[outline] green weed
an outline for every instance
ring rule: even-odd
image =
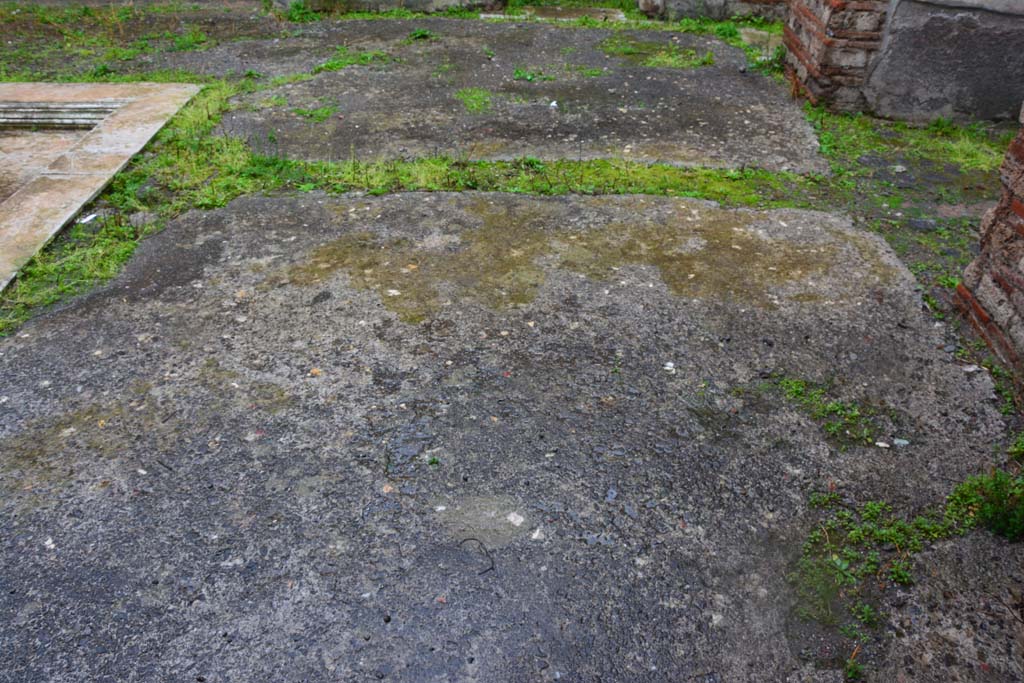
[[[785,397],[797,405],[819,423],[826,434],[843,445],[859,444],[869,445],[874,442],[876,429],[873,420],[873,411],[862,407],[855,403],[837,400],[829,397],[825,387],[811,385],[803,380],[788,378],[778,379],[778,385]]]
[[[691,49],[681,49],[671,45],[668,49],[657,52],[644,61],[644,66],[678,68],[682,69],[713,65],[715,61],[713,52],[707,51],[702,55],[698,55],[696,51]]]
[[[322,123],[339,111],[337,106],[323,106],[315,109],[305,109],[299,108],[293,109],[294,113],[310,120],[316,123]]]
[[[283,17],[288,21],[295,23],[307,23],[317,21],[321,19],[320,13],[308,8],[303,0],[297,0],[289,5]]]
[[[409,33],[405,41],[407,43],[411,43],[417,41],[427,41],[436,40],[437,36],[431,30],[419,28],[421,29],[415,29]]]
[[[192,28],[185,33],[174,37],[173,42],[173,50],[178,51],[183,51],[194,50],[206,44],[208,39],[205,33],[194,28]]]
[[[384,51],[366,51],[358,53],[351,52],[347,46],[342,45],[337,47],[334,54],[330,59],[314,68],[312,73],[331,72],[341,70],[354,65],[368,65],[376,63],[386,63],[392,58]]]
[[[461,101],[466,111],[475,114],[480,114],[488,112],[492,109],[492,104],[493,97],[491,92],[485,89],[479,88],[465,88],[459,90],[454,94],[455,98]]]
[[[540,70],[535,71],[517,67],[513,71],[513,80],[530,82],[537,81],[549,81],[556,80],[554,76],[547,74]]]
[[[951,498],[964,518],[972,520],[996,534],[1013,541],[1024,540],[1024,475],[1012,475],[1002,470],[994,470],[990,473],[972,477],[957,487]]]

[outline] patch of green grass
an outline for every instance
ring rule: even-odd
[[[647,67],[693,68],[714,64],[714,54],[709,50],[700,56],[694,49],[682,48],[675,45],[649,41],[643,41],[624,35],[614,35],[600,43],[599,48],[607,54],[624,58],[631,62]]]
[[[903,122],[889,122],[859,114],[838,114],[808,105],[805,109],[808,119],[817,130],[822,152],[839,169],[856,165],[857,159],[865,155],[878,154],[927,159],[940,163],[953,163],[965,170],[977,170],[994,171],[999,167],[1010,142],[1006,135],[994,135],[991,128],[982,123],[961,127],[941,119],[925,127],[913,126]]]
[[[596,7],[604,8],[619,9],[625,12],[636,12],[636,3],[632,0],[509,0],[506,6],[510,9],[515,9],[530,6],[549,6],[589,8]]]
[[[488,112],[493,108],[493,96],[491,92],[485,89],[479,88],[465,88],[457,91],[453,96],[460,101],[461,101],[466,111],[476,114],[480,114]]]
[[[308,23],[317,21],[321,19],[321,15],[317,12],[307,7],[303,0],[296,0],[289,5],[283,16],[287,21],[295,23]]]
[[[339,111],[337,106],[323,106],[315,109],[307,109],[299,108],[293,109],[294,113],[315,123],[322,123]]]
[[[988,370],[993,380],[995,391],[1000,400],[999,409],[1000,413],[1006,416],[1011,416],[1018,413],[1018,397],[1012,373],[1004,367],[990,354],[981,359],[980,364]]]
[[[573,74],[577,74],[583,77],[590,78],[603,76],[605,73],[604,69],[597,67],[588,67],[584,65],[576,65],[567,63],[564,68],[567,73]]]
[[[440,64],[433,70],[432,75],[436,78],[442,78],[456,69],[455,64],[446,60]]]
[[[555,80],[555,76],[549,74],[545,74],[542,70],[531,70],[519,67],[515,67],[513,74],[513,80],[530,82],[537,81],[551,81]]]
[[[328,60],[313,69],[313,74],[336,71],[355,65],[368,65],[376,63],[385,63],[391,60],[390,55],[382,51],[367,51],[356,53],[351,52],[347,46],[342,45],[337,47],[333,56]]]
[[[842,401],[829,397],[825,387],[811,385],[804,380],[789,378],[778,379],[778,385],[786,399],[794,403],[820,424],[828,436],[844,446],[855,444],[869,445],[874,442],[876,429],[873,419],[873,411],[860,406],[854,402]]]
[[[629,36],[615,34],[601,42],[598,46],[604,53],[611,56],[626,57],[645,57],[662,47],[661,43],[645,41],[641,41]]]
[[[1024,432],[1018,434],[1007,448],[1007,454],[1011,459],[1024,464]]]
[[[284,85],[308,81],[312,79],[314,75],[307,73],[301,73],[297,74],[293,74],[283,75],[272,78],[269,84],[272,87],[278,87]]]
[[[260,106],[264,108],[287,106],[288,103],[287,98],[279,94],[270,97],[260,102]]]
[[[194,50],[205,45],[208,39],[205,33],[195,28],[192,28],[183,34],[178,35],[173,38],[172,49],[175,51],[185,51]]]
[[[904,585],[913,583],[912,560],[928,543],[964,532],[973,526],[973,522],[960,505],[951,504],[943,511],[923,513],[909,521],[895,514],[889,504],[878,501],[869,501],[858,506],[844,503],[840,497],[834,495],[822,508],[825,514],[809,534],[796,569],[789,577],[798,595],[798,614],[825,624],[856,623],[868,627],[878,622],[877,609],[870,601],[870,592],[866,591],[864,580],[871,579],[871,587],[886,583]]]
[[[810,504],[821,511],[815,526],[808,535],[794,570],[787,577],[797,597],[796,611],[800,617],[835,627],[857,645],[867,640],[864,630],[878,629],[882,621],[877,605],[881,594],[887,587],[913,584],[914,557],[932,543],[960,535],[980,525],[1013,541],[1024,540],[1024,475],[1012,475],[1000,469],[987,474],[971,477],[956,487],[939,510],[926,510],[911,519],[895,513],[891,505],[881,501],[868,501],[858,505],[846,501],[834,491],[811,494]]]
[[[951,498],[966,517],[994,533],[1013,541],[1024,540],[1024,475],[1014,475],[1002,470],[994,470],[990,473],[971,477],[956,488]]]
[[[9,334],[34,311],[51,305],[65,298],[82,292],[115,276],[134,251],[140,239],[156,229],[156,225],[134,228],[119,217],[98,219],[95,226],[74,224],[49,246],[34,257],[19,274],[17,281],[0,294],[0,337]]]
[[[408,44],[418,41],[430,41],[435,40],[439,37],[428,29],[418,28],[410,32],[404,42]]]
[[[644,61],[644,66],[686,69],[713,65],[715,62],[714,53],[710,50],[701,55],[691,49],[682,49],[671,45],[668,49],[657,52]]]

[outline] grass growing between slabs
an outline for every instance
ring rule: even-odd
[[[1009,130],[993,134],[991,127],[981,123],[967,126],[958,126],[945,119],[937,119],[927,126],[915,126],[902,122],[884,121],[860,114],[832,114],[821,108],[807,107],[808,118],[817,131],[822,154],[829,159],[836,173],[849,173],[854,171],[863,156],[876,154],[904,157],[908,159],[923,159],[952,164],[966,171],[993,171],[998,168],[1015,133]]]
[[[206,82],[204,90],[177,114],[131,166],[116,177],[101,199],[124,217],[141,211],[165,221],[188,209],[214,209],[243,194],[273,191],[362,191],[374,194],[403,191],[499,191],[542,195],[575,194],[645,194],[710,199],[731,207],[789,207],[831,209],[862,194],[851,180],[857,154],[880,147],[914,150],[921,130],[859,117],[836,116],[811,109],[809,114],[826,142],[826,155],[843,170],[825,178],[751,169],[737,170],[648,165],[621,160],[549,161],[527,158],[511,161],[489,162],[442,157],[397,161],[303,162],[261,155],[240,139],[213,134],[215,127],[235,96],[268,86],[254,76],[234,81],[214,80],[178,71],[128,75],[78,76],[78,80],[118,82],[140,80]],[[60,240],[38,257],[0,298],[0,334],[9,334],[33,312],[113,276],[146,231],[125,230],[123,219],[96,233],[84,231],[62,248]],[[953,129],[918,152],[923,156],[946,157],[955,154],[987,169],[995,168],[998,144],[981,129]],[[343,48],[317,69],[330,70],[388,60],[384,53],[356,53]],[[456,94],[470,111],[485,111],[492,106],[492,93],[467,89]],[[329,117],[330,107],[304,113],[313,121]],[[72,253],[78,248],[93,255],[79,261]]]
[[[959,536],[979,526],[1011,541],[1024,541],[1024,475],[997,470],[971,477],[955,487],[942,506],[911,517],[903,516],[883,501],[854,502],[845,500],[835,491],[811,494],[810,507],[818,510],[818,519],[803,545],[800,557],[788,578],[797,598],[795,610],[799,617],[833,627],[848,640],[851,654],[845,665],[846,680],[861,680],[864,668],[857,660],[858,655],[884,621],[880,608],[883,592],[895,586],[908,586],[915,582],[915,557],[933,543]]]

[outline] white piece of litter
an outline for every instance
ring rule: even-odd
[[[510,512],[506,519],[513,525],[517,527],[523,525],[521,524],[525,521],[524,517],[515,512]]]
[[[887,449],[890,448],[890,444],[883,442],[879,441],[874,444],[878,447]]]

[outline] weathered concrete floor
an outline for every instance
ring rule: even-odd
[[[852,229],[844,219],[808,212],[734,212],[691,201],[635,197],[549,199],[471,194],[443,195],[248,197],[217,211],[186,214],[144,245],[118,281],[0,341],[0,504],[1,508],[0,679],[15,681],[358,681],[723,681],[840,680],[839,671],[815,670],[805,654],[815,643],[795,624],[785,575],[806,531],[806,493],[834,481],[858,499],[882,498],[909,509],[936,503],[987,455],[1001,428],[985,373],[966,375],[941,348],[943,334],[921,311],[911,276],[880,240]],[[938,680],[951,672],[971,677],[977,651],[986,653],[997,680],[1013,680],[1009,633],[976,605],[1018,570],[1016,557],[988,535],[977,534],[922,556],[937,578],[907,592],[893,623],[885,680]],[[890,434],[912,441],[907,449],[831,448],[819,427],[771,394],[735,393],[773,373],[822,380],[835,377],[846,396],[890,408]],[[949,581],[973,611],[957,614],[924,609]],[[929,641],[905,623],[927,613]],[[908,664],[950,653],[922,672]]]
[[[476,159],[510,159],[528,156],[544,159],[620,158],[644,162],[731,167],[755,166],[775,170],[827,172],[811,128],[785,90],[767,78],[745,71],[745,54],[712,37],[654,31],[571,30],[537,23],[507,24],[438,19],[402,21],[353,21],[302,28],[292,37],[226,43],[201,52],[171,52],[141,59],[138,66],[185,69],[212,74],[256,72],[268,77],[310,72],[330,58],[338,45],[354,53],[382,50],[392,61],[319,73],[311,80],[263,90],[243,99],[243,106],[224,119],[222,130],[245,137],[265,153],[301,158],[339,160],[429,156],[439,154]],[[661,49],[694,50],[697,55],[714,54],[715,65],[692,68],[651,68],[639,62]],[[487,111],[470,112],[455,95],[468,87],[491,92]],[[628,57],[609,55],[601,47],[609,38],[630,44],[639,54]],[[327,121],[315,122],[294,112],[333,107]],[[433,40],[407,40],[413,30],[430,30]],[[516,68],[537,75],[534,81],[514,80]]]

